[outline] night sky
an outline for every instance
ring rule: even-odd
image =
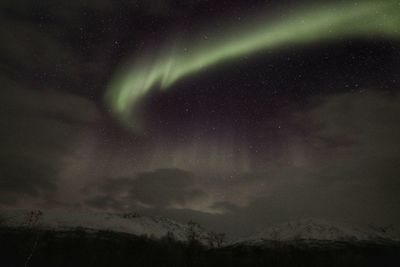
[[[400,1],[312,1],[184,0],[130,1],[96,0],[66,1],[2,0],[0,4],[0,209],[25,208],[122,212],[133,211],[146,215],[160,215],[184,222],[194,220],[207,227],[238,237],[250,234],[273,223],[313,217],[332,220],[392,224],[400,221]]]

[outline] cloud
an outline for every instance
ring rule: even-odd
[[[97,188],[97,195],[86,201],[88,205],[98,208],[115,208],[119,209],[130,208],[150,208],[165,209],[178,206],[184,206],[190,202],[202,197],[205,193],[195,186],[195,179],[192,173],[177,169],[158,169],[153,171],[140,173],[131,178],[127,178],[111,179],[106,181]]]
[[[1,156],[2,166],[0,170],[0,204],[14,204],[19,198],[23,198],[24,196],[39,197],[43,197],[43,195],[56,191],[57,187],[55,179],[56,175],[56,171],[49,166],[45,162],[37,161],[37,162],[32,158],[25,157],[21,155],[6,156],[2,154]]]
[[[79,136],[82,130],[94,123],[99,117],[97,109],[91,102],[80,97],[61,91],[56,92],[27,89],[21,84],[2,79],[2,88],[0,92],[0,104],[2,108],[0,112],[0,127],[1,131],[0,148],[0,195],[0,204],[16,204],[24,198],[31,198],[43,200],[56,193],[59,183],[57,179],[62,157],[69,152]]]
[[[265,178],[259,175],[258,181],[265,183],[268,190],[252,199],[245,209],[253,210],[253,214],[270,214],[270,220],[285,220],[289,218],[307,217],[312,216],[363,221],[390,222],[400,222],[400,216],[400,199],[399,195],[400,189],[400,144],[398,140],[400,133],[400,100],[399,96],[375,91],[368,91],[361,93],[345,93],[325,97],[319,105],[308,111],[301,114],[303,118],[302,123],[314,125],[313,130],[309,132],[306,139],[296,139],[302,144],[296,148],[305,147],[307,152],[303,155],[306,159],[307,164],[298,166],[289,164],[285,167],[272,169],[264,174]]]

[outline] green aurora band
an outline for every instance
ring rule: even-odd
[[[110,84],[105,96],[105,100],[114,115],[125,126],[137,133],[141,133],[144,129],[138,114],[138,105],[141,99],[153,89],[168,89],[178,80],[196,73],[216,64],[265,50],[276,49],[286,45],[298,45],[321,41],[349,38],[398,38],[400,34],[400,1],[386,0],[377,0],[370,2],[362,2],[350,4],[315,6],[304,9],[289,17],[283,19],[265,22],[260,21],[252,25],[236,27],[234,32],[219,36],[219,40],[203,40],[192,46],[186,45],[186,49],[170,49],[155,60],[145,56],[131,64],[123,66],[124,71],[118,72]]]

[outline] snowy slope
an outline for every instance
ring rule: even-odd
[[[85,212],[77,213],[54,211],[45,211],[41,212],[35,211],[17,210],[1,212],[0,214],[6,226],[23,227],[37,227],[45,229],[64,230],[73,229],[77,227],[86,228],[92,230],[108,230],[118,232],[122,232],[137,235],[145,235],[152,236],[156,238],[160,238],[165,236],[169,232],[173,233],[176,239],[186,241],[188,225],[178,223],[162,217],[153,217],[139,216],[135,214],[122,214]]]
[[[270,227],[258,234],[248,239],[242,241],[249,242],[261,242],[265,240],[282,241],[310,240],[327,241],[373,241],[373,242],[385,240],[400,241],[397,229],[393,226],[385,227],[381,227],[369,225],[359,226],[343,223],[331,222],[315,219],[305,219],[297,221],[284,223]]]

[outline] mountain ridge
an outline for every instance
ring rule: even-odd
[[[179,241],[188,241],[190,231],[195,231],[196,238],[201,242],[205,244],[210,241],[210,233],[195,223],[191,224],[186,224],[180,223],[165,217],[157,216],[152,217],[140,215],[134,212],[128,213],[93,212],[76,212],[54,211],[9,210],[0,212],[1,225],[11,227],[26,227],[55,230],[73,230],[77,228],[81,228],[87,231],[102,231],[102,230],[125,233],[139,236],[143,235],[155,238],[160,239],[166,236],[172,236]],[[378,226],[370,224],[360,225],[330,221],[313,218],[287,222],[273,225],[260,232],[249,237],[227,243],[224,245],[241,244],[257,245],[267,242],[283,242],[288,243],[300,241],[315,242],[358,242],[363,241],[379,243],[385,241],[400,242],[400,229],[394,225],[388,226]]]
[[[140,236],[145,235],[159,239],[172,233],[175,239],[181,241],[186,241],[190,225],[176,222],[170,219],[162,217],[157,217],[143,216],[136,213],[118,213],[96,212],[74,212],[52,211],[45,211],[11,210],[9,211],[0,212],[3,221],[1,225],[12,227],[33,227],[41,229],[60,230],[72,230],[79,227],[89,231],[97,231],[106,230],[131,234]]]
[[[387,226],[378,226],[370,224],[361,225],[330,221],[312,218],[304,219],[277,224],[269,227],[255,235],[252,236],[246,239],[243,239],[235,243],[259,244],[270,241],[275,241],[288,243],[292,242],[301,241],[316,242],[314,241],[329,242],[367,242],[378,243],[386,241],[395,242],[400,241],[399,229],[393,225]]]

